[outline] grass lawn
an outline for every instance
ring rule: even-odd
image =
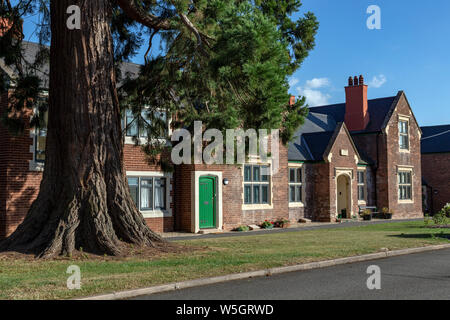
[[[176,243],[197,249],[177,254],[169,253],[151,259],[133,258],[118,260],[99,259],[95,260],[84,259],[73,261],[71,259],[51,261],[41,261],[25,258],[16,260],[0,258],[0,299],[62,299],[85,296],[199,278],[310,262],[377,252],[384,248],[392,250],[406,248],[448,243],[450,238],[450,229],[437,230],[425,228],[423,222],[408,222],[333,229],[327,229],[252,236],[182,241]],[[67,278],[66,269],[74,263],[81,268],[82,290],[67,290],[66,285]]]

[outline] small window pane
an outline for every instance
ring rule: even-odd
[[[270,174],[269,169],[270,171],[269,167],[265,166],[261,167],[261,181],[264,182],[268,182],[269,180],[269,176]]]
[[[258,204],[261,203],[260,186],[261,185],[257,185],[253,186],[253,202],[254,204]]]
[[[302,170],[300,167],[298,170],[297,168],[297,172],[296,181],[298,183],[302,183]]]
[[[154,205],[155,209],[164,210],[166,206],[166,179],[164,178],[158,178],[156,179],[155,180],[155,194]]]
[[[127,128],[126,133],[127,136],[137,136],[138,132],[138,124],[137,119],[135,122],[135,118],[131,110],[127,110],[126,113],[126,124]]]
[[[253,181],[256,182],[260,182],[261,180],[260,175],[261,177],[260,167],[258,166],[254,166],[253,169]]]
[[[139,179],[137,178],[128,178],[128,183],[130,191],[131,196],[136,206],[138,206],[138,196],[139,182],[138,184]]]
[[[250,166],[245,166],[244,172],[244,176],[245,182],[251,182],[251,173],[252,167]]]
[[[302,187],[300,186],[296,186],[296,202],[302,202]]]
[[[295,201],[295,186],[291,186],[290,189],[290,202],[294,203]]]
[[[251,204],[252,200],[251,199],[251,187],[250,185],[246,185],[244,188],[244,198],[245,204]]]
[[[151,179],[141,179],[141,190],[140,194],[141,210],[152,210],[153,208],[153,180]]]
[[[261,190],[262,188],[262,202],[263,204],[267,204],[269,203],[268,196],[268,185],[262,185]]]
[[[290,169],[290,183],[295,183],[296,180],[295,175],[295,169]]]

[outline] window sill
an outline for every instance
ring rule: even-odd
[[[409,155],[410,151],[411,150],[404,149],[400,149],[400,153],[408,153]]]
[[[242,210],[244,211],[257,210],[269,210],[273,209],[273,205],[265,204],[245,204],[242,206]]]
[[[142,214],[144,218],[157,218],[172,217],[172,214],[166,210],[153,210],[149,211],[140,211]]]
[[[300,202],[298,203],[294,203],[290,202],[289,204],[289,208],[303,208],[305,207],[304,203]]]
[[[412,200],[399,200],[398,203],[401,204],[413,204],[416,203]]]
[[[358,200],[358,205],[366,206],[367,204],[367,202],[362,200]]]

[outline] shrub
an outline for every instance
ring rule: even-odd
[[[251,229],[247,226],[245,225],[241,226],[239,226],[239,227],[235,229],[235,231],[242,232],[247,232]]]
[[[372,215],[372,211],[369,209],[365,209],[362,214],[363,216],[367,216]]]
[[[450,203],[447,203],[443,208],[441,211],[445,216],[446,214],[446,217],[450,218]]]
[[[385,207],[383,209],[382,207],[382,212],[383,214],[387,214],[390,213],[389,210],[390,212],[389,208]]]
[[[440,212],[434,215],[433,220],[435,225],[443,226],[449,224],[449,220],[446,215],[444,210],[441,210]]]
[[[261,228],[266,229],[272,229],[274,226],[275,225],[271,222],[267,220],[265,221],[261,224]]]
[[[274,227],[281,228],[282,228],[286,225],[289,225],[290,223],[290,221],[284,218],[282,219],[278,219],[278,220],[274,222]]]

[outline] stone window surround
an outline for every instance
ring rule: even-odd
[[[414,204],[415,202],[414,182],[415,174],[414,167],[412,166],[405,166],[399,165],[397,166],[396,175],[396,186],[398,203],[401,204]],[[399,189],[399,181],[398,174],[401,172],[410,172],[411,174],[411,200],[400,200],[399,193],[398,195]]]
[[[142,178],[153,177],[158,178],[158,177],[162,178],[166,178],[166,210],[156,210],[140,211],[143,215],[144,218],[157,218],[172,217],[173,213],[173,210],[170,205],[173,203],[171,192],[173,190],[173,186],[171,182],[173,175],[172,173],[167,173],[159,171],[126,171],[126,178],[132,177],[136,178],[137,177]]]
[[[408,133],[408,149],[402,149],[400,146],[400,141],[399,144],[399,151],[402,153],[410,153],[411,146],[410,135],[410,127],[411,117],[406,115],[398,115],[398,123],[400,123],[400,121],[405,122],[407,122]],[[400,131],[399,134],[398,138],[400,139]]]
[[[260,158],[256,156],[250,156],[246,164],[251,165],[255,165],[268,166],[271,173],[269,176],[269,190],[270,194],[269,199],[269,204],[245,204],[244,194],[245,176],[245,165],[241,165],[242,183],[242,211],[259,210],[269,210],[273,209],[273,184],[272,159],[269,159],[265,162],[260,161]]]
[[[290,178],[290,172],[289,170],[293,168],[301,168],[302,172],[302,202],[295,203],[289,202],[289,208],[302,208],[306,206],[305,204],[306,198],[306,191],[305,184],[306,177],[305,172],[305,168],[304,164],[300,163],[289,163],[288,166],[288,188],[289,192],[288,193],[289,199],[290,201],[290,188],[289,190],[290,182],[289,184]]]
[[[358,198],[358,205],[362,205],[363,206],[367,205],[368,193],[367,195],[368,190],[367,181],[367,168],[365,167],[358,167],[357,170],[357,172],[364,172],[364,193],[365,199],[363,200],[359,200]],[[360,185],[358,182],[358,186]],[[359,191],[358,192],[359,194]],[[359,196],[358,197],[359,199]]]

